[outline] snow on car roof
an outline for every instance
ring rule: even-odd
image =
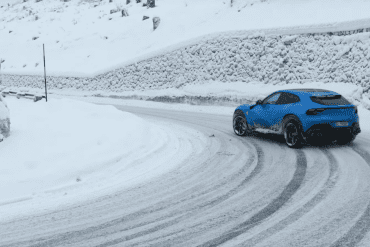
[[[298,95],[315,96],[322,96],[335,95],[339,95],[339,94],[333,91],[324,89],[304,88],[300,88],[298,89],[291,89],[281,90],[278,92],[283,92],[292,93]]]
[[[331,92],[333,91],[322,89],[292,89],[288,90],[285,91],[295,91],[310,92]]]

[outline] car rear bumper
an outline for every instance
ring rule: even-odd
[[[335,138],[342,135],[347,134],[357,135],[362,131],[358,122],[354,122],[351,126],[345,127],[336,127],[332,124],[328,123],[322,124],[316,124],[312,126],[305,132],[304,133],[304,137],[316,137],[331,138]]]

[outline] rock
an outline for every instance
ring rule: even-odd
[[[123,8],[121,12],[122,13],[122,17],[126,17],[129,16],[127,9]]]
[[[32,40],[35,40],[39,38],[40,37],[35,36],[37,37],[33,37]]]
[[[155,6],[155,0],[147,0],[147,5],[146,3],[147,8],[154,8]]]
[[[136,0],[136,3],[140,3],[142,1],[140,0]]]
[[[118,9],[112,9],[111,11],[110,9],[110,14],[111,14],[115,13],[119,11]]]
[[[4,139],[1,137],[8,137],[10,134],[10,125],[9,110],[5,102],[2,97],[1,95],[0,97],[0,112],[3,114],[0,114],[0,139]]]
[[[149,19],[149,17],[147,16],[143,16],[143,20]]]
[[[153,17],[153,30],[156,30],[160,23],[160,18],[158,17]]]
[[[130,0],[126,0],[126,5],[130,4]]]

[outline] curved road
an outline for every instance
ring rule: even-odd
[[[194,152],[182,164],[169,172],[132,188],[113,192],[104,196],[86,201],[82,204],[59,208],[52,212],[35,214],[9,221],[0,221],[0,246],[216,246],[370,246],[370,139],[360,135],[353,145],[344,147],[337,146],[327,148],[305,147],[300,150],[294,150],[286,147],[281,137],[269,134],[257,134],[251,137],[239,137],[234,134],[231,127],[231,117],[209,114],[194,113],[132,107],[115,106],[119,109],[135,113],[150,122],[170,125],[174,128],[191,128],[206,136],[205,149],[200,152],[196,152],[197,140],[193,142]]]

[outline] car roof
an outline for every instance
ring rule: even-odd
[[[306,88],[302,89],[292,89],[280,90],[277,92],[283,92],[292,93],[298,95],[316,96],[331,95],[339,95],[336,92],[324,89],[317,89],[309,88]]]

